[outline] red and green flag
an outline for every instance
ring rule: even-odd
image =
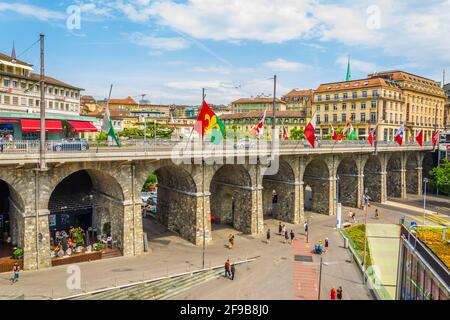
[[[225,135],[225,125],[205,101],[204,101],[201,109],[198,116],[197,121],[194,127],[194,130],[199,133],[203,140],[206,136],[209,141],[216,144],[220,143]]]

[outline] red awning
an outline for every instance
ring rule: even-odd
[[[17,123],[20,121],[17,119],[0,119],[0,123]]]
[[[34,119],[21,119],[22,132],[40,132],[40,120]],[[46,132],[62,132],[62,124],[61,120],[45,120]]]
[[[72,132],[97,132],[98,130],[92,123],[84,121],[72,121],[70,120],[66,122],[68,122],[72,128],[71,129]]]

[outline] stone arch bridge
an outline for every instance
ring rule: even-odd
[[[243,233],[255,235],[264,232],[264,217],[269,216],[294,224],[303,223],[306,210],[328,215],[335,215],[336,195],[345,206],[359,207],[365,187],[374,202],[384,202],[391,197],[405,198],[407,193],[422,194],[422,179],[434,165],[432,147],[380,145],[376,153],[368,146],[349,145],[338,148],[325,147],[319,149],[284,147],[279,153],[279,168],[276,174],[267,175],[263,165],[251,164],[248,157],[238,164],[222,164],[204,165],[196,163],[176,165],[171,159],[170,152],[155,149],[150,151],[127,150],[105,152],[51,153],[46,155],[48,169],[44,171],[35,169],[39,159],[37,154],[0,154],[0,182],[5,188],[0,188],[8,202],[13,244],[24,248],[24,265],[26,270],[52,266],[49,251],[50,242],[49,215],[53,207],[58,206],[53,200],[58,192],[75,196],[80,195],[79,202],[88,201],[93,207],[93,224],[100,227],[105,222],[110,222],[112,236],[116,238],[124,256],[140,255],[144,251],[140,192],[148,174],[154,172],[158,178],[158,218],[161,223],[192,243],[202,245],[204,230],[211,235],[211,215],[215,216],[217,222],[229,224]],[[90,190],[85,195],[83,190]]]

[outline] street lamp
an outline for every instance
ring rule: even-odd
[[[366,282],[366,267],[367,261],[366,257],[367,253],[367,243],[366,245],[367,239],[367,220],[368,210],[370,198],[367,193],[368,193],[368,188],[365,188],[365,191],[362,198],[363,204],[365,208],[364,230],[364,246],[363,265],[363,283],[365,286]]]
[[[423,225],[425,226],[426,209],[426,202],[427,188],[428,178],[424,178],[423,180],[424,184],[424,194],[423,211]]]

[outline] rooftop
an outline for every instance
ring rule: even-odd
[[[131,105],[135,105],[139,104],[130,96],[124,99],[111,99],[109,100],[109,104],[114,104]]]
[[[361,79],[349,81],[345,81],[329,83],[321,84],[314,93],[321,93],[329,91],[344,90],[353,90],[361,88],[385,87],[399,87],[395,83],[388,81],[383,78],[365,78]]]
[[[0,52],[0,60],[2,60],[10,63],[14,63],[20,65],[22,65],[27,67],[31,67],[34,66],[23,61],[16,59],[14,60],[11,56],[4,54]]]
[[[240,113],[228,114],[224,114],[220,116],[220,119],[224,120],[231,119],[238,119],[253,118],[258,119],[262,116],[262,112],[250,112],[248,113]],[[286,111],[277,111],[275,112],[275,116],[281,118],[305,118],[305,115],[306,116],[304,111],[293,110],[290,110]],[[268,112],[267,114],[266,112],[266,118],[270,117],[272,116],[272,112]]]
[[[241,98],[232,102],[232,104],[250,104],[267,103],[271,103],[273,102],[273,98],[269,97],[265,98],[261,97],[258,97],[254,98]],[[279,103],[285,104],[285,102],[279,99],[276,99],[276,102]]]

